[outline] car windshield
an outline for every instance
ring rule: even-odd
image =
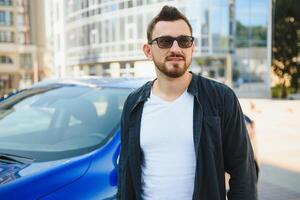
[[[113,134],[119,126],[120,118],[124,102],[130,91],[126,89],[90,87],[74,85],[51,85],[45,87],[25,90],[5,100],[0,103],[0,152],[15,155],[31,158],[37,161],[47,161],[80,155],[91,151],[103,145]]]

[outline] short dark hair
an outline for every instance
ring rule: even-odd
[[[165,5],[157,16],[154,17],[149,24],[147,30],[147,37],[148,41],[151,41],[152,39],[152,35],[154,27],[159,21],[174,21],[182,19],[183,20],[186,22],[192,34],[192,28],[188,20],[177,8],[170,6]]]

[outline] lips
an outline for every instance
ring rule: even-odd
[[[180,61],[184,60],[184,58],[180,56],[172,57],[174,56],[170,57],[166,57],[168,58],[165,60],[170,61]]]

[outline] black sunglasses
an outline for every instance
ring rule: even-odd
[[[148,41],[148,44],[152,45],[155,40],[159,48],[165,49],[173,47],[172,46],[174,41],[176,40],[180,48],[190,48],[192,46],[194,39],[195,38],[191,36],[181,35],[182,36],[174,37],[168,36],[164,36],[158,37],[150,41]]]

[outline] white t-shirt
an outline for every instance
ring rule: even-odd
[[[191,200],[193,195],[195,171],[196,164],[193,137],[193,96],[185,91],[182,95],[172,102],[165,101],[156,96],[151,93],[149,99],[145,102],[141,121],[140,142],[144,156],[144,160],[142,164],[142,200]]]

